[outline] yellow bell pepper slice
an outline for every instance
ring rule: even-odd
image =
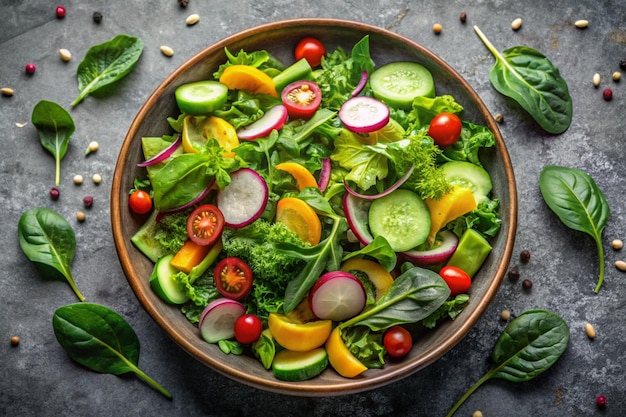
[[[301,199],[294,197],[287,197],[279,200],[276,209],[276,221],[285,224],[288,228],[296,233],[304,242],[308,242],[313,246],[317,245],[320,241],[322,228],[320,219],[311,206]]]
[[[359,361],[349,350],[341,337],[340,328],[336,327],[332,332],[326,342],[325,346],[331,366],[342,376],[348,378],[354,378],[369,369]]]
[[[228,152],[240,145],[239,141],[234,127],[227,121],[216,116],[202,117],[188,115],[183,119],[182,141],[182,145],[184,152],[191,153],[199,153],[199,149],[205,146],[209,138],[215,138],[221,146]]]
[[[245,90],[257,94],[267,94],[277,98],[278,96],[273,79],[268,75],[257,68],[246,65],[231,65],[226,68],[220,77],[219,81],[227,86],[230,90]]]
[[[285,315],[276,313],[270,313],[268,319],[268,326],[272,335],[277,342],[286,349],[299,352],[308,351],[321,346],[325,343],[332,331],[332,320],[321,320],[304,323],[299,322]]]
[[[477,204],[471,189],[464,187],[454,187],[451,192],[445,195],[439,200],[431,199],[426,199],[425,202],[430,211],[431,221],[431,228],[427,241],[432,245],[435,240],[436,233],[447,224],[458,217],[468,213],[477,208]]]
[[[371,281],[375,288],[375,298],[377,300],[385,294],[394,281],[392,275],[381,265],[373,260],[356,258],[351,258],[342,264],[341,270],[348,272],[352,270],[360,271],[367,274],[369,280]]]

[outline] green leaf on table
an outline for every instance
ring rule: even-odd
[[[474,26],[476,33],[494,57],[496,61],[490,72],[490,80],[495,89],[502,94],[513,99],[532,116],[535,121],[548,133],[559,134],[567,130],[571,123],[573,104],[566,81],[561,76],[557,67],[546,57],[540,52],[527,46],[516,46],[505,50],[501,53],[495,48],[478,27]]]
[[[117,375],[133,372],[166,397],[171,399],[171,394],[138,368],[139,350],[139,340],[134,330],[118,313],[102,305],[90,303],[78,303],[60,307],[55,311],[52,321],[53,329],[58,342],[71,358],[82,365],[97,372],[106,373]]]
[[[63,107],[51,101],[42,100],[35,105],[32,112],[31,120],[38,133],[41,145],[55,157],[56,167],[55,184],[60,185],[60,163],[67,151],[70,139],[75,129],[75,125],[71,116]]]
[[[67,281],[81,302],[85,298],[79,291],[72,276],[71,265],[75,254],[76,244],[75,234],[73,228],[62,216],[51,209],[42,207],[30,209],[22,214],[18,223],[18,231],[20,247],[29,260],[33,262],[43,276],[50,279],[58,279]]]
[[[560,357],[566,349],[569,341],[569,329],[565,321],[555,313],[544,310],[528,310],[509,323],[497,341],[492,351],[491,357],[493,364],[487,373],[480,379],[463,395],[446,416],[451,417],[471,394],[485,382],[491,379],[503,379],[513,382],[522,382],[531,380],[551,367]]]
[[[595,292],[599,291],[603,282],[604,274],[604,252],[602,244],[602,232],[610,215],[610,208],[604,195],[591,176],[585,172],[577,169],[553,165],[543,167],[539,180],[539,187],[545,202],[567,227],[590,235],[596,243],[600,266],[599,276]]]
[[[142,54],[144,45],[143,41],[137,37],[121,34],[110,40],[100,44],[92,46],[87,52],[77,69],[78,88],[80,92],[78,97],[70,104],[75,107],[87,96],[105,86],[109,85],[127,75],[134,67]]]

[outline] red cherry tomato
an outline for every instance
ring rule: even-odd
[[[137,190],[132,193],[129,198],[129,204],[130,208],[134,213],[141,214],[145,214],[149,212],[152,208],[152,200],[149,194],[145,191],[141,190]]]
[[[214,271],[214,278],[216,286],[219,292],[224,296],[231,299],[238,300],[246,296],[252,286],[253,275],[250,267],[241,259],[234,257],[228,257],[221,260],[217,265]]]
[[[261,335],[263,328],[261,320],[256,316],[252,314],[244,314],[235,321],[234,332],[236,340],[244,344],[249,344],[255,342]]]
[[[433,138],[435,144],[441,147],[449,146],[455,143],[460,137],[462,129],[462,123],[458,116],[452,113],[442,112],[433,118],[430,124],[428,135]]]
[[[397,358],[405,356],[412,348],[412,337],[409,331],[408,331],[403,327],[396,325],[391,327],[384,333],[383,340],[383,345],[389,355]]]
[[[208,246],[214,243],[220,237],[224,227],[225,221],[222,213],[219,208],[211,204],[203,204],[196,208],[189,216],[187,222],[187,232],[190,239],[199,246]]]
[[[281,93],[281,97],[283,104],[286,108],[291,119],[303,119],[308,120],[315,114],[321,103],[322,94],[318,85],[312,81],[301,80],[292,83],[286,86]]]
[[[466,272],[459,268],[454,266],[444,266],[439,272],[439,274],[444,280],[450,289],[452,296],[465,293],[468,291],[471,285],[471,278]]]
[[[317,39],[311,37],[307,37],[300,40],[296,46],[295,51],[295,56],[296,62],[303,58],[305,58],[311,67],[315,68],[320,65],[322,57],[326,54],[326,50],[322,42]]]

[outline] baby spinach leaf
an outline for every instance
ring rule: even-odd
[[[134,68],[142,53],[144,45],[143,41],[137,37],[121,34],[112,39],[101,44],[92,46],[87,52],[77,69],[78,88],[80,92],[78,96],[70,105],[76,106],[87,96],[95,91],[120,79],[126,75]]]
[[[60,185],[60,164],[61,160],[65,155],[68,148],[70,138],[75,130],[75,126],[72,118],[68,112],[61,106],[51,101],[42,100],[35,105],[32,112],[31,121],[37,130],[41,144],[46,149],[55,157],[56,165],[55,185]]]
[[[559,166],[552,165],[544,167],[540,175],[539,182],[540,191],[546,203],[567,227],[588,234],[595,240],[599,258],[600,268],[599,276],[595,292],[599,291],[602,285],[604,277],[604,253],[601,236],[610,214],[610,208],[604,195],[591,176],[585,172],[577,169]]]
[[[75,234],[70,224],[60,215],[50,208],[32,208],[22,214],[18,223],[18,231],[20,247],[29,260],[33,262],[38,270],[46,277],[53,279],[66,279],[80,301],[84,301],[84,297],[79,291],[74,281],[71,270],[71,264],[75,254],[76,245]]]
[[[560,357],[566,349],[569,341],[569,328],[563,319],[556,314],[545,310],[528,310],[509,323],[495,344],[491,356],[493,364],[489,371],[470,388],[458,401],[449,412],[446,417],[451,417],[471,394],[486,381],[492,379],[503,379],[513,382],[522,382],[531,380],[551,367]]]
[[[572,101],[566,81],[562,78],[557,67],[546,57],[541,52],[526,46],[518,46],[505,50],[501,53],[495,48],[478,27],[474,26],[476,32],[482,41],[497,60],[490,72],[490,81],[498,92],[513,99],[532,116],[537,123],[547,132],[555,134],[563,133],[570,126],[572,118]]]
[[[52,321],[53,329],[58,342],[71,358],[82,365],[97,372],[106,373],[117,375],[133,372],[166,397],[171,398],[171,394],[138,368],[139,350],[139,340],[134,330],[118,313],[102,305],[90,303],[78,303],[60,307],[55,311]]]

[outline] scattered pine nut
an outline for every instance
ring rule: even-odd
[[[600,84],[601,80],[601,77],[599,73],[595,73],[593,76],[592,80],[593,86],[597,88]]]
[[[95,152],[99,149],[99,145],[97,141],[94,141],[90,142],[85,152],[85,155],[89,155],[91,153]]]
[[[86,214],[84,212],[80,211],[79,211],[76,213],[76,217],[77,221],[82,222],[84,222],[86,218]]]
[[[612,75],[613,80],[615,81],[619,81],[621,78],[621,72],[617,71],[615,71]]]
[[[92,177],[92,182],[93,180],[94,184],[100,184],[102,181],[102,176],[99,174],[94,174]]]
[[[189,26],[194,25],[199,21],[199,15],[197,14],[192,14],[188,16],[186,20],[186,24]]]
[[[615,239],[611,241],[611,245],[613,249],[618,250],[623,248],[623,241],[619,239]]]
[[[442,31],[442,25],[439,23],[435,23],[437,24],[434,24],[432,29],[435,34],[440,34]]]
[[[615,261],[615,267],[619,270],[625,272],[626,272],[626,262],[621,260],[617,260],[619,261]]]
[[[14,94],[14,90],[12,88],[6,87],[4,87],[0,89],[0,90],[3,96],[9,97],[13,95]]]
[[[58,52],[60,56],[63,61],[67,62],[71,60],[72,56],[70,51],[66,49],[60,49]]]
[[[503,117],[502,113],[499,113],[499,112],[495,114],[494,119],[497,123],[501,123],[503,121]]]
[[[172,57],[174,53],[173,49],[172,48],[168,46],[162,45],[160,48],[162,54],[168,57]]]
[[[575,26],[580,29],[583,29],[587,27],[589,22],[586,20],[578,20],[575,22]]]
[[[505,309],[506,310],[502,310],[501,315],[501,319],[505,321],[507,321],[509,320],[511,316],[511,312],[509,310]]]
[[[479,410],[477,410],[473,412],[472,417],[483,417],[483,413]]]
[[[516,18],[516,19],[512,21],[511,25],[512,29],[516,31],[517,30],[521,28],[522,24],[522,19],[520,18]]]
[[[79,185],[83,183],[83,179],[82,175],[75,175],[73,179],[74,184]]]
[[[585,332],[589,339],[593,339],[592,340],[596,338],[596,332],[592,324],[588,323],[586,323],[585,326]]]

